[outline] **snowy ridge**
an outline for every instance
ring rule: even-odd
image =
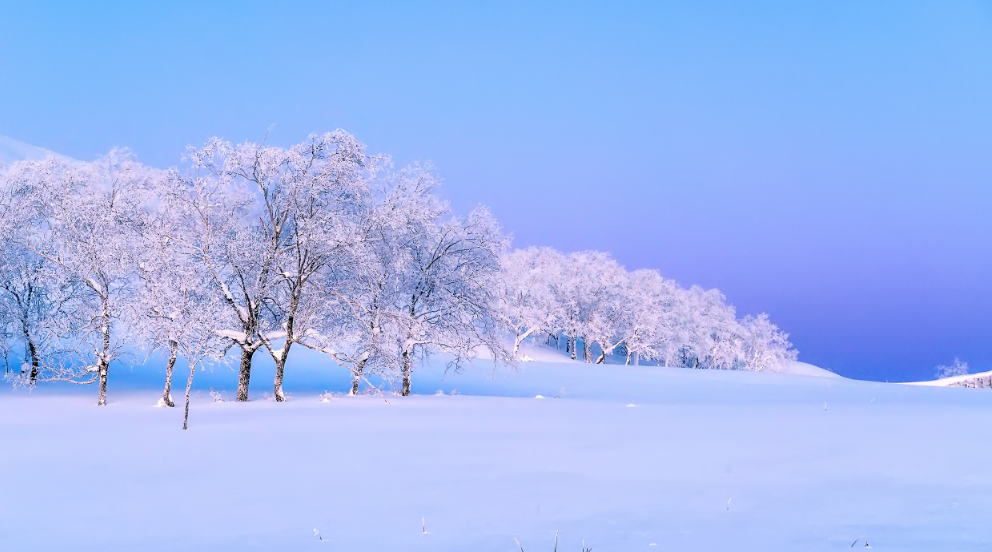
[[[54,156],[64,160],[71,160],[69,158],[46,149],[35,146],[1,135],[0,136],[0,163],[10,165],[18,161],[27,160],[38,161],[46,158],[50,156]]]
[[[992,371],[980,372],[982,373],[967,374],[945,378],[935,380],[918,382],[908,382],[907,385],[911,385],[941,387],[949,387],[992,388]]]
[[[581,360],[574,360],[560,349],[529,343],[523,343],[520,347],[520,353],[519,357],[522,363],[532,362],[551,363],[567,363],[586,364]],[[771,370],[767,372],[816,377],[841,378],[838,374],[823,368],[807,363],[799,361],[790,361],[777,370]],[[611,356],[609,364],[624,363],[623,357]]]

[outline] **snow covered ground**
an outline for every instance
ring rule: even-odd
[[[261,397],[271,389],[271,371],[262,365],[252,375],[257,401],[214,403],[206,392],[211,386],[230,398],[235,377],[227,367],[199,374],[187,432],[182,432],[182,409],[155,408],[158,374],[147,370],[112,372],[108,407],[97,408],[94,388],[43,387],[33,392],[0,391],[0,437],[6,469],[0,481],[0,541],[4,550],[335,550],[516,551],[516,538],[527,552],[551,551],[557,530],[560,550],[577,552],[584,543],[596,550],[848,550],[855,539],[881,550],[986,550],[992,547],[992,471],[988,467],[992,393],[974,389],[921,387],[785,374],[730,372],[554,362],[526,362],[516,371],[477,364],[461,374],[445,374],[440,362],[415,374],[413,397],[341,397],[321,403],[319,392],[346,390],[348,376],[310,356],[303,367],[287,370],[286,388],[294,394],[283,405]]]

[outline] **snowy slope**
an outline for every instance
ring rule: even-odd
[[[929,381],[915,382],[910,382],[906,384],[910,385],[930,386],[939,387],[992,387],[992,371],[986,371],[986,372],[967,374]]]
[[[986,514],[992,510],[992,473],[986,465],[992,426],[983,422],[992,407],[992,394],[970,389],[921,387],[795,375],[536,362],[524,363],[517,372],[478,364],[460,374],[446,373],[440,362],[415,373],[413,397],[340,397],[323,403],[312,388],[345,389],[347,378],[315,361],[306,368],[287,371],[290,402],[213,403],[203,390],[234,378],[228,369],[204,373],[191,412],[191,430],[181,431],[182,410],[153,408],[157,391],[126,369],[111,374],[110,407],[97,408],[93,388],[0,393],[0,436],[7,468],[0,478],[0,539],[7,550],[211,550],[348,550],[515,551],[515,537],[527,551],[551,551],[555,530],[560,531],[559,550],[578,552],[583,543],[597,551],[730,550],[849,550],[855,538],[881,550],[985,550],[992,537]],[[271,390],[271,371],[261,367],[253,373],[253,394]]]
[[[535,361],[553,363],[581,363],[581,360],[573,360],[562,350],[525,342],[521,347],[518,357],[525,362]],[[841,377],[835,373],[805,362],[794,361],[777,371],[780,373],[820,377]],[[618,357],[613,357],[610,362],[623,363],[625,359]]]
[[[21,142],[5,136],[0,135],[0,163],[8,165],[12,164],[17,161],[26,160],[41,160],[51,155],[67,160],[70,159],[45,149]]]

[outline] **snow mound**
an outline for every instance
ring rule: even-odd
[[[579,362],[571,359],[569,355],[565,353],[563,349],[559,350],[554,348],[525,342],[520,347],[518,354],[518,358],[524,362],[566,363]],[[512,343],[508,343],[509,347],[512,348]]]
[[[808,363],[798,361],[794,361],[775,372],[779,373],[783,373],[787,374],[817,377],[840,378],[841,376],[828,370]]]

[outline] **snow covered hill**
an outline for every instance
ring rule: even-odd
[[[942,387],[959,387],[982,388],[992,388],[992,370],[980,373],[966,374],[929,381],[915,382],[907,383],[911,385]]]
[[[584,545],[599,551],[730,550],[849,550],[853,541],[883,550],[985,550],[992,537],[986,514],[992,510],[992,474],[986,465],[992,428],[982,421],[992,408],[992,394],[969,389],[921,387],[799,375],[529,361],[514,371],[480,363],[456,375],[437,362],[414,374],[414,396],[319,397],[321,388],[340,392],[348,387],[345,371],[316,363],[286,373],[287,403],[263,399],[271,389],[272,368],[254,370],[251,403],[214,402],[206,392],[212,385],[230,398],[232,370],[198,373],[189,431],[182,432],[182,409],[153,408],[159,391],[136,370],[111,372],[110,406],[98,409],[94,389],[41,387],[33,392],[0,391],[0,436],[8,468],[0,478],[0,539],[8,550],[205,550],[329,550],[518,551],[550,551],[559,530],[559,550],[576,552]]]
[[[46,149],[21,142],[5,136],[0,135],[0,163],[8,165],[21,160],[41,160],[51,155],[65,159],[69,159]]]
[[[550,347],[524,343],[521,347],[518,357],[524,362],[571,363],[584,363],[580,360],[573,360],[564,351]],[[797,361],[793,361],[778,369],[778,373],[819,377],[842,377],[835,373],[808,363]],[[611,357],[611,362],[622,364],[625,360],[620,357]],[[507,346],[512,347],[512,343]]]

